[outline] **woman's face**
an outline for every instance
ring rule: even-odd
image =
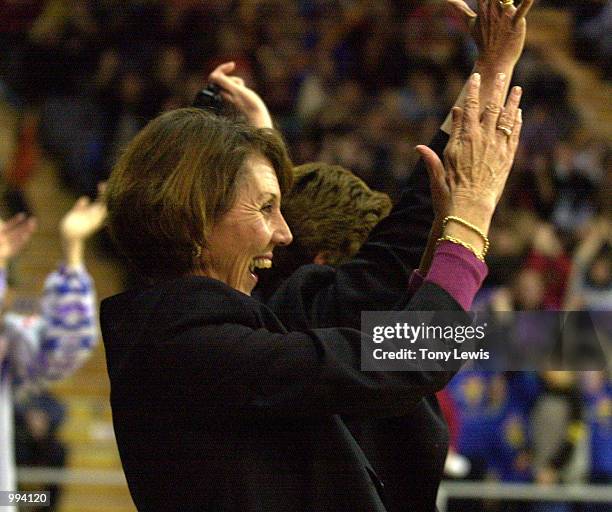
[[[240,181],[235,204],[213,227],[208,240],[208,247],[203,253],[204,275],[217,279],[246,294],[250,295],[257,282],[255,268],[267,268],[271,267],[273,249],[278,245],[287,245],[292,241],[292,235],[280,211],[281,194],[275,171],[268,160],[260,155],[254,154],[245,161],[246,170]]]

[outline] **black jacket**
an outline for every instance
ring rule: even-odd
[[[361,332],[350,329],[321,329],[289,333],[267,307],[213,279],[187,276],[150,289],[128,292],[102,301],[102,326],[110,380],[113,421],[120,454],[132,496],[140,511],[170,510],[251,511],[385,511],[378,489],[379,482],[365,456],[338,415],[358,417],[397,416],[412,408],[421,398],[442,388],[450,376],[445,372],[360,372]],[[459,309],[458,304],[445,291],[433,284],[425,284],[408,305],[410,310]]]

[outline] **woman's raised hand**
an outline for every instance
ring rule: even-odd
[[[84,196],[79,198],[70,210],[65,214],[60,223],[60,229],[62,237],[65,241],[83,241],[87,239],[100,229],[106,219],[107,211],[105,202],[99,196],[95,201],[91,201],[88,197]]]
[[[519,7],[515,7],[512,1],[503,2],[499,0],[478,0],[478,13],[474,12],[463,0],[446,0],[452,6],[470,22],[472,35],[477,45],[479,51],[478,60],[480,65],[497,67],[499,69],[507,65],[513,66],[518,60],[522,52],[526,35],[526,22],[525,17],[536,0],[523,0]]]
[[[463,108],[453,108],[453,121],[449,142],[444,153],[446,166],[449,173],[448,183],[452,199],[451,214],[456,215],[460,214],[467,215],[471,210],[488,211],[492,215],[501,195],[514,160],[518,144],[522,123],[522,113],[519,105],[522,92],[520,87],[513,88],[504,107],[502,105],[506,77],[501,74],[497,76],[494,96],[491,102],[486,105],[482,116],[479,115],[480,107],[479,99],[480,75],[476,73],[471,78]],[[482,228],[488,231],[488,224]]]
[[[102,227],[107,215],[107,208],[103,197],[106,184],[102,183],[98,185],[98,197],[94,202],[85,196],[78,199],[71,209],[65,214],[60,223],[60,230],[64,246],[65,259],[69,267],[76,267],[83,264],[84,254],[84,242]]]
[[[522,92],[520,87],[513,88],[504,107],[502,107],[506,78],[503,74],[497,75],[493,99],[485,106],[484,113],[480,116],[480,75],[475,73],[470,79],[463,108],[455,107],[452,112],[452,127],[449,142],[444,152],[445,166],[432,150],[424,146],[417,146],[426,163],[438,203],[450,215],[458,217],[477,227],[484,234],[488,233],[490,222],[512,166],[517,148],[522,124],[522,114],[519,105]],[[445,226],[444,234],[460,239],[481,251],[484,247],[484,240],[474,231],[459,223],[451,222]]]
[[[273,128],[273,122],[270,114],[264,102],[257,93],[245,85],[244,80],[240,77],[231,75],[235,68],[235,62],[229,62],[219,65],[208,77],[209,82],[216,85],[222,89],[220,93],[224,100],[231,104],[246,117],[248,122],[252,125],[258,128]]]

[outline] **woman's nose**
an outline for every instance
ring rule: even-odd
[[[293,236],[283,216],[279,213],[279,220],[277,228],[275,231],[275,238],[274,242],[278,245],[282,245],[283,246],[288,245],[293,241]]]

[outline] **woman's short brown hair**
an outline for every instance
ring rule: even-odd
[[[275,257],[275,264],[280,271],[284,271],[288,274],[303,264],[311,263],[318,253],[325,253],[328,264],[335,266],[345,262],[355,255],[377,223],[389,214],[392,206],[391,200],[386,194],[372,190],[359,178],[343,167],[319,162],[302,165],[294,168],[294,186],[283,199],[281,210],[293,234],[293,243],[286,247],[277,247]]]
[[[201,109],[185,108],[164,113],[148,123],[129,144],[113,170],[107,186],[108,223],[111,234],[120,251],[143,277],[149,281],[184,275],[198,269],[196,254],[204,247],[212,225],[233,205],[246,158],[251,154],[261,154],[269,160],[276,173],[282,194],[290,188],[292,179],[291,165],[284,142],[278,132],[268,129],[257,129],[237,120],[219,117]]]

